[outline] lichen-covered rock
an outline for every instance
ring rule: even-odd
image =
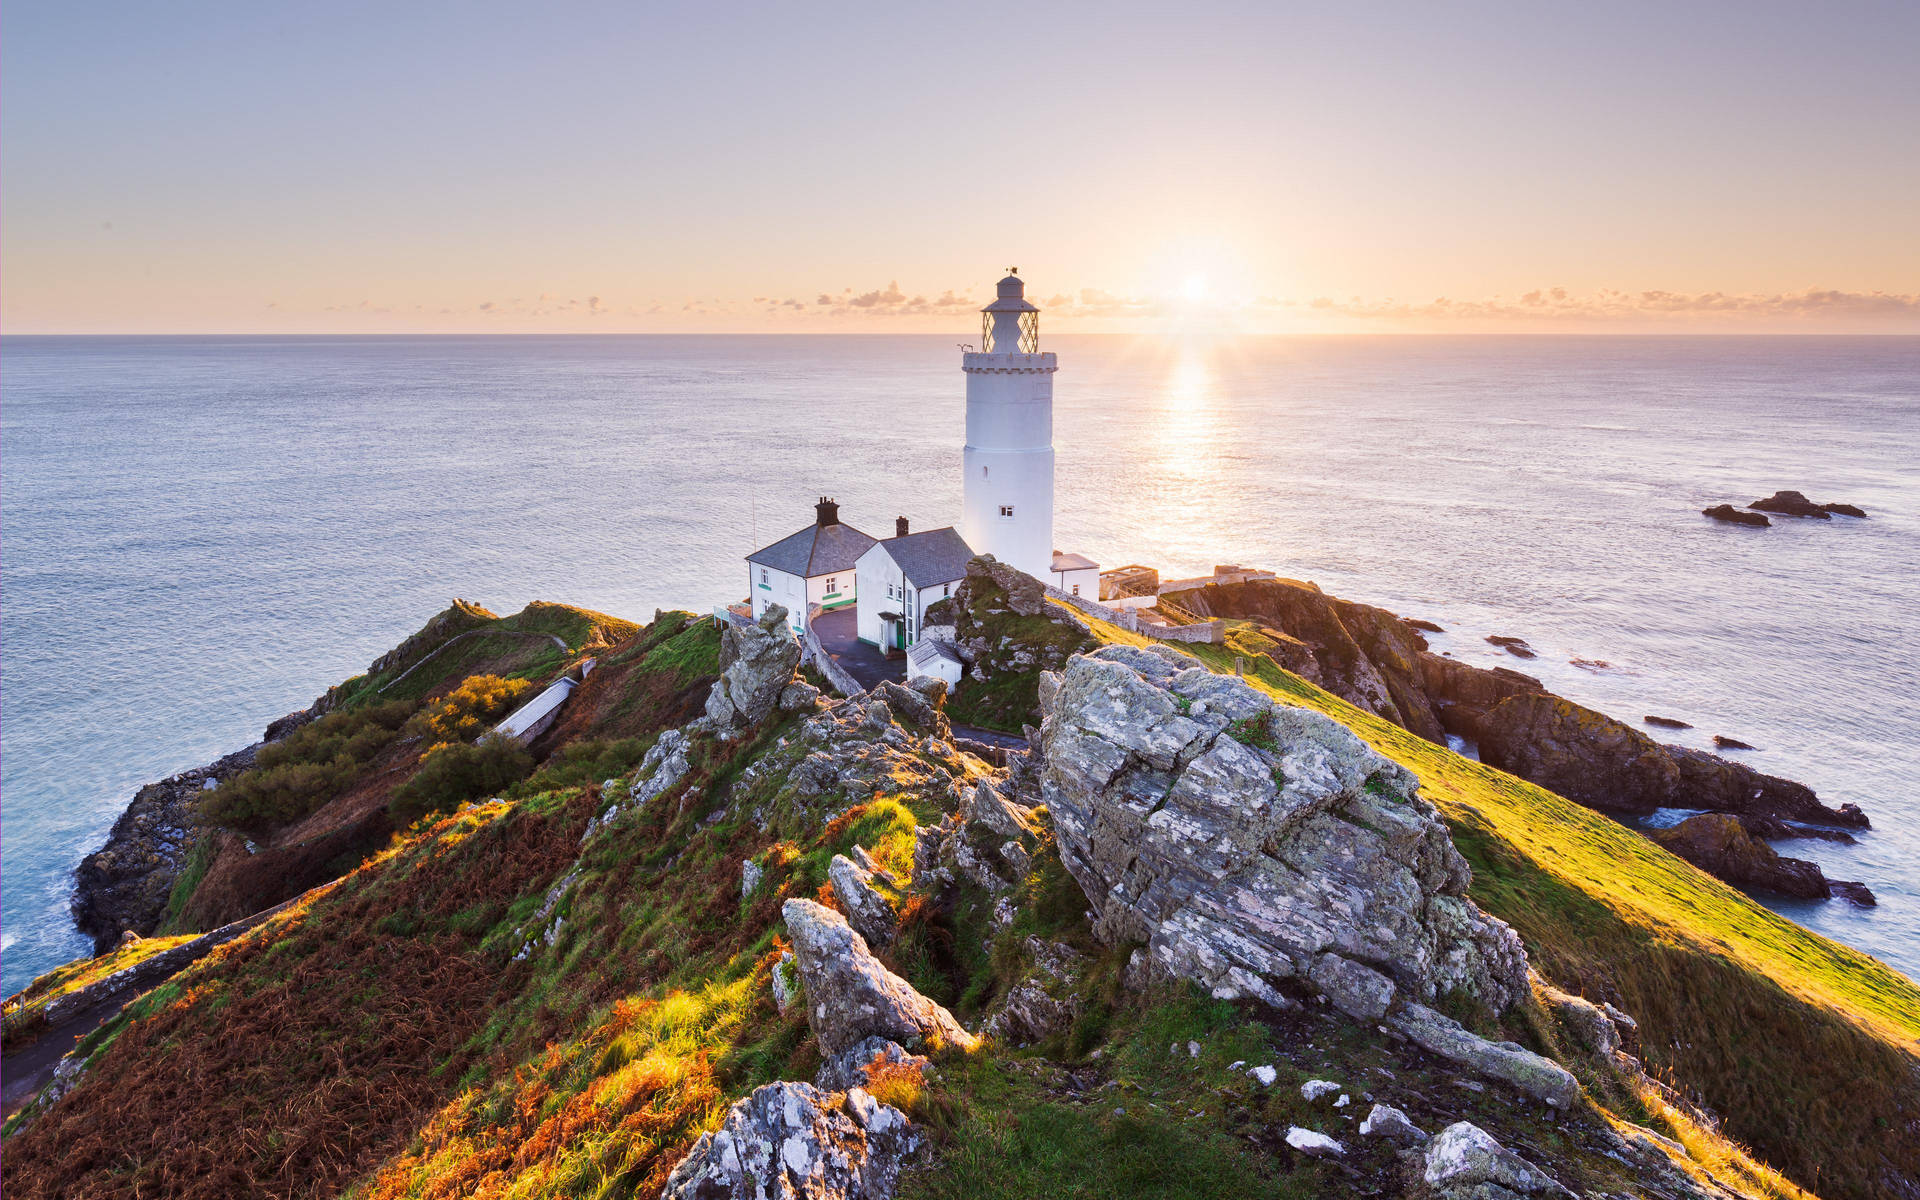
[[[786,950],[775,963],[770,972],[770,989],[778,1012],[784,1015],[794,1000],[801,995],[802,988],[792,952]]]
[[[1499,1196],[1480,1189],[1489,1184],[1515,1195],[1564,1197],[1569,1200],[1575,1195],[1545,1173],[1507,1149],[1478,1126],[1462,1121],[1447,1127],[1428,1144],[1423,1173],[1424,1181],[1444,1198]]]
[[[830,1055],[839,1053],[874,1035],[916,1050],[944,1045],[971,1049],[977,1042],[946,1009],[921,994],[875,959],[866,942],[839,913],[806,899],[788,899],[783,908],[799,975],[807,995],[809,1022],[823,1050]]]
[[[1041,679],[1040,795],[1054,821],[1061,857],[1095,909],[1095,932],[1107,942],[1143,941],[1155,969],[1199,982],[1221,997],[1251,996],[1285,1006],[1278,984],[1290,979],[1315,987],[1356,1015],[1377,1015],[1398,1000],[1424,1001],[1458,988],[1499,1011],[1527,993],[1525,954],[1513,931],[1465,898],[1470,872],[1412,775],[1324,715],[1277,703],[1240,680],[1211,674],[1189,656],[1167,647],[1115,647],[1073,659],[1062,672]]]
[[[1430,1136],[1415,1125],[1404,1111],[1392,1106],[1376,1103],[1362,1122],[1358,1131],[1363,1135],[1380,1137],[1402,1146],[1414,1146],[1426,1143]]]
[[[1081,1011],[1081,1003],[1071,988],[1079,956],[1070,946],[1028,937],[1024,946],[1028,967],[1011,987],[997,1012],[988,1021],[987,1030],[996,1037],[1017,1045],[1032,1044],[1069,1030]]]
[[[774,1197],[811,1200],[881,1200],[892,1195],[904,1160],[917,1143],[904,1114],[856,1087],[844,1094],[824,1092],[807,1083],[779,1082],[765,1085],[731,1107],[719,1130],[702,1135],[668,1178],[661,1200],[767,1200]]]
[[[613,823],[623,814],[637,809],[680,783],[691,769],[689,755],[693,743],[690,734],[682,729],[668,729],[661,734],[630,778],[625,799],[617,800],[590,822],[582,835],[582,844]]]
[[[815,1085],[832,1090],[872,1086],[878,1067],[903,1067],[924,1076],[932,1065],[925,1056],[913,1054],[895,1042],[882,1037],[871,1036],[826,1059],[816,1073]]]
[[[1028,874],[1039,842],[1039,826],[1031,810],[1005,797],[991,781],[981,780],[968,790],[958,809],[937,825],[922,825],[916,832],[914,889],[931,895],[943,885],[964,879],[993,893],[1003,893],[1018,887]]]
[[[1393,1026],[1422,1048],[1489,1078],[1499,1080],[1554,1107],[1566,1109],[1575,1103],[1581,1094],[1578,1080],[1561,1065],[1511,1042],[1492,1042],[1471,1032],[1444,1015],[1417,1004],[1407,1004],[1394,1014]]]
[[[835,896],[853,928],[871,945],[889,945],[897,931],[898,917],[890,900],[874,886],[875,872],[843,855],[835,855],[829,865],[829,880]]]
[[[715,733],[725,736],[738,728],[753,725],[766,718],[780,703],[783,694],[793,682],[802,651],[787,622],[787,609],[774,603],[753,626],[729,625],[722,635],[719,676],[709,694],[704,718]]]

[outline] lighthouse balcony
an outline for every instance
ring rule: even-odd
[[[1051,373],[1057,371],[1057,356],[1054,352],[1034,353],[992,353],[964,352],[963,357],[963,371],[989,373]]]

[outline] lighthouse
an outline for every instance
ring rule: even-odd
[[[1055,457],[1052,441],[1053,376],[1057,369],[1056,354],[1038,351],[1038,308],[1024,298],[1024,282],[1013,267],[997,286],[997,298],[984,309],[981,350],[964,352],[962,365],[966,378],[966,431],[961,535],[972,548],[1046,582],[1054,578],[1053,518]]]

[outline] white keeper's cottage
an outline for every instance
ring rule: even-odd
[[[856,575],[860,598],[858,608],[858,637],[887,651],[903,651],[916,644],[924,627],[926,607],[952,595],[964,578],[967,564],[975,555],[969,545],[951,526],[910,534],[906,517],[896,521],[896,537],[876,542],[859,557]]]
[[[809,605],[818,605],[826,612],[856,603],[856,566],[862,556],[877,540],[839,521],[837,502],[823,495],[816,505],[816,523],[747,556],[751,616],[757,621],[774,602],[785,607],[796,635],[804,631]]]

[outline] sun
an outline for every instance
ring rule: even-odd
[[[1181,287],[1181,295],[1184,300],[1190,303],[1200,303],[1209,298],[1209,286],[1205,275],[1195,274],[1187,277]]]

